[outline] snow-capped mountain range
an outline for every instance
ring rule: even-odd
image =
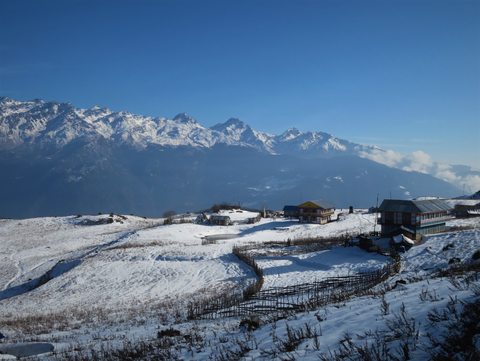
[[[69,103],[45,102],[39,99],[23,102],[1,96],[0,101],[0,149],[14,149],[21,146],[42,145],[53,144],[57,147],[61,147],[81,137],[91,138],[100,137],[113,141],[119,145],[127,145],[139,149],[143,149],[152,144],[163,146],[189,146],[210,148],[217,144],[251,147],[272,154],[285,154],[303,156],[308,158],[329,157],[340,155],[358,155],[378,148],[342,140],[323,132],[301,132],[295,127],[288,129],[281,136],[257,131],[239,119],[231,118],[224,123],[207,128],[203,127],[193,118],[182,112],[172,119],[131,114],[127,111],[117,112],[96,106],[90,109],[79,109]]]
[[[391,164],[390,153],[377,147],[358,144],[320,132],[302,132],[292,127],[279,136],[257,131],[235,117],[208,128],[201,126],[194,118],[182,113],[172,119],[131,114],[127,111],[117,112],[104,108],[79,109],[68,103],[46,102],[41,100],[19,101],[1,96],[0,103],[0,217],[24,217],[78,214],[96,214],[100,211],[151,216],[161,216],[163,212],[173,209],[178,212],[202,210],[220,202],[239,203],[244,207],[261,208],[266,204],[271,209],[281,210],[286,204],[298,204],[309,199],[323,199],[341,209],[350,206],[367,208],[375,204],[377,196],[405,199],[421,196],[455,197],[461,194],[460,190],[449,183],[418,170],[419,164],[416,159],[400,159],[395,155],[396,164]],[[441,168],[447,176],[449,169]]]

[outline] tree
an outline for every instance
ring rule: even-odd
[[[171,210],[164,212],[163,215],[164,218],[169,218],[175,216],[177,214],[174,210]]]

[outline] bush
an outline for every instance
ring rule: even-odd
[[[478,250],[472,255],[472,259],[474,260],[476,260],[480,259],[480,250]]]
[[[258,320],[254,318],[244,318],[246,319],[242,319],[239,325],[240,328],[244,327],[248,332],[254,331],[260,327],[260,324]]]
[[[480,325],[478,322],[480,315],[480,300],[470,303],[466,303],[460,314],[454,314],[448,326],[442,334],[440,340],[430,337],[434,348],[430,353],[432,361],[457,360],[478,360],[480,356],[480,352],[476,345],[477,336],[480,332]]]
[[[157,332],[157,338],[169,337],[173,337],[180,336],[181,334],[179,330],[176,330],[172,328],[167,328],[169,329],[162,330]]]
[[[169,218],[175,216],[177,213],[173,210],[169,210],[163,213],[163,218]]]

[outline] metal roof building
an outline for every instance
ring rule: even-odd
[[[447,204],[439,199],[428,199],[424,200],[384,200],[378,209],[381,211],[388,211],[417,213],[421,213],[443,211],[447,211],[451,209]]]
[[[298,212],[298,210],[297,206],[289,205],[285,205],[283,209],[284,215],[286,217],[296,217]]]
[[[381,214],[380,223],[382,227],[382,235],[387,236],[391,236],[399,227],[403,227],[409,231],[413,231],[413,235],[416,240],[420,239],[423,234],[434,233],[444,231],[446,222],[450,217],[448,212],[452,209],[444,202],[436,198],[434,199],[398,200],[384,200],[378,209]]]
[[[324,224],[331,221],[331,217],[334,213],[335,209],[335,206],[323,200],[315,200],[311,201],[308,201],[297,206],[289,205],[284,206],[283,210],[285,217],[293,217],[298,218],[300,223],[311,223]]]
[[[321,208],[326,209],[335,209],[335,206],[323,200],[312,200],[314,201],[309,201],[309,202],[314,204]]]
[[[335,206],[323,200],[314,200],[312,201],[308,201],[298,206],[297,205],[299,222],[304,223],[312,223],[323,224],[327,223],[331,221],[331,217],[334,213],[335,209]]]
[[[227,226],[231,224],[232,223],[230,218],[229,216],[213,215],[209,217],[209,224],[223,225]]]

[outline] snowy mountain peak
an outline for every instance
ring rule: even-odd
[[[295,127],[292,127],[288,129],[280,136],[280,140],[283,141],[289,140],[297,137],[303,133],[300,131]]]
[[[235,130],[245,130],[246,128],[250,128],[248,125],[241,120],[237,118],[233,118],[228,119],[225,123],[219,123],[211,127],[210,128],[210,129],[225,133],[225,131],[230,132],[234,131]]]
[[[226,123],[223,124],[230,126],[232,125],[241,126],[246,126],[246,122],[245,124],[241,119],[232,117],[228,119]]]
[[[14,101],[10,98],[5,96],[0,96],[0,104],[5,104],[13,102]]]
[[[260,145],[260,148],[264,148],[265,145],[262,138],[262,133],[258,132],[254,130],[248,125],[241,120],[237,118],[231,118],[224,123],[220,123],[210,127],[210,129],[224,134],[230,138],[236,141],[243,143],[247,143],[250,145]]]
[[[189,116],[185,113],[179,113],[172,119],[175,121],[186,124],[187,123],[198,123],[194,118]]]
[[[101,108],[97,105],[90,109],[79,109],[68,103],[60,103],[53,101],[45,103],[40,99],[24,102],[1,96],[0,101],[0,149],[12,149],[20,145],[31,146],[37,145],[41,146],[52,143],[57,147],[61,147],[78,138],[95,135],[111,141],[141,149],[151,144],[166,146],[212,147],[216,144],[225,144],[253,148],[272,154],[286,154],[309,158],[330,157],[338,155],[352,155],[367,149],[357,144],[335,138],[328,134],[319,132],[315,133],[309,132],[303,133],[293,126],[279,136],[257,131],[240,119],[232,117],[225,122],[217,124],[207,129],[203,127],[193,118],[184,113],[177,114],[172,120],[132,114],[127,111],[115,112],[107,108]]]

